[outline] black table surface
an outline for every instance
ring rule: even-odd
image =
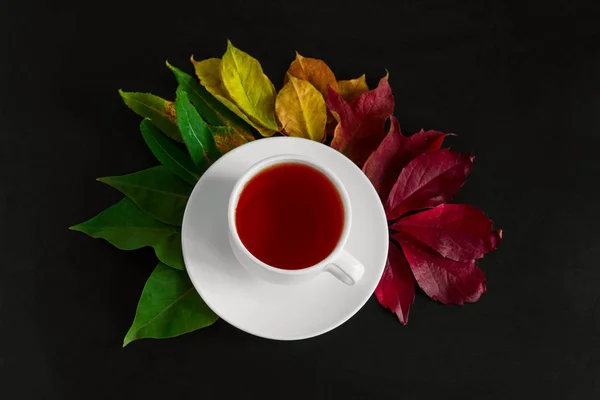
[[[438,1],[294,1],[261,0],[144,2],[24,1],[0,5],[0,213],[0,399],[63,399],[302,398],[462,398],[600,398],[600,271],[599,267],[600,89],[600,8],[572,2]],[[406,327],[372,298],[350,321],[324,336],[297,342],[279,342],[254,337],[220,321],[211,327],[175,339],[138,341],[122,349],[122,339],[131,324],[141,290],[156,262],[151,250],[124,252],[66,228],[87,219],[121,198],[118,192],[95,181],[95,177],[122,174],[157,165],[138,131],[139,118],[124,106],[116,90],[150,92],[172,99],[176,84],[164,63],[166,59],[192,73],[189,55],[199,59],[222,56],[228,39],[260,60],[265,71],[279,88],[294,51],[326,60],[340,80],[366,74],[372,87],[388,68],[398,117],[406,134],[425,128],[458,133],[450,142],[455,149],[476,153],[474,170],[458,199],[484,210],[504,232],[504,243],[480,264],[488,279],[488,290],[478,303],[461,307],[440,305],[419,292]]]

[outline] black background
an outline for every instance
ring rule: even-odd
[[[0,397],[4,399],[100,399],[122,397],[131,399],[258,398],[276,394],[279,398],[598,398],[600,392],[600,340],[599,197],[596,192],[600,174],[600,9],[572,2],[436,1],[280,1],[236,0],[140,2],[4,1],[0,8],[0,206],[1,214],[0,311]],[[418,293],[406,328],[373,298],[345,325],[321,337],[290,343],[255,338],[220,321],[210,328],[170,340],[143,340],[121,349],[122,339],[134,316],[138,296],[156,261],[150,250],[123,252],[66,228],[87,219],[121,198],[115,190],[94,181],[96,177],[122,174],[157,165],[138,132],[139,118],[123,105],[116,90],[151,92],[172,99],[176,84],[164,60],[193,72],[187,58],[193,53],[197,59],[222,56],[227,39],[259,59],[278,89],[295,51],[326,60],[340,80],[366,73],[372,88],[388,68],[403,131],[408,134],[423,127],[459,133],[449,141],[455,149],[474,152],[477,157],[473,173],[458,199],[483,209],[505,233],[501,247],[482,261],[489,288],[477,304],[447,308]]]

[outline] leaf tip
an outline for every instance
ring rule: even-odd
[[[500,228],[497,232],[499,238],[502,239],[503,239],[503,230],[501,229]]]
[[[135,334],[136,333],[132,332],[133,325],[128,331],[123,340],[123,346],[122,344],[123,349],[125,347],[129,344],[137,339],[135,336]]]
[[[399,321],[403,326],[406,326],[408,322],[408,313],[406,316],[402,316],[398,315]]]

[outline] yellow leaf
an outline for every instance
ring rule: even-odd
[[[321,60],[317,59],[304,57],[298,53],[296,53],[296,58],[289,66],[287,73],[295,77],[310,82],[326,99],[329,86],[338,93],[340,89],[334,74],[327,64]]]
[[[369,91],[366,81],[365,74],[356,79],[348,80],[338,81],[339,87],[339,93],[346,101],[350,101],[357,97],[361,94]]]
[[[234,103],[229,100],[227,92],[223,86],[220,74],[220,69],[221,59],[217,58],[212,58],[197,62],[192,55],[191,62],[193,63],[196,74],[199,79],[201,84],[218,100],[237,115],[243,119],[243,120],[256,128],[250,120]]]
[[[217,58],[211,58],[197,62],[192,55],[191,61],[194,66],[195,72],[201,83],[213,96],[227,97],[227,94],[222,84],[220,73],[220,69],[221,59]]]
[[[196,61],[192,56],[191,61],[194,66],[195,72],[201,83],[215,98],[237,115],[260,132],[264,136],[271,136],[276,131],[271,128],[266,128],[261,124],[256,122],[245,113],[233,102],[223,84],[221,77],[221,59],[217,58],[212,58],[200,61]],[[276,89],[271,85],[274,94]]]
[[[327,120],[327,108],[323,97],[319,91],[308,81],[289,76],[288,81],[277,95],[275,106],[277,116],[287,134],[290,136],[300,137],[322,142],[324,138],[325,131],[325,127]]]
[[[266,135],[261,130],[262,135],[269,136],[279,129],[276,121],[274,108],[276,92],[272,83],[264,73],[259,62],[248,54],[236,48],[228,41],[227,51],[224,55],[220,65],[220,71],[222,82],[230,100],[246,114],[255,125],[260,125],[266,131],[271,130],[270,135]]]

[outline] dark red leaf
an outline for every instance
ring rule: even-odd
[[[389,194],[401,171],[412,159],[423,153],[439,150],[444,139],[448,134],[433,130],[425,131],[421,130],[419,133],[406,137],[401,134],[399,123],[395,117],[390,116],[391,124],[390,131],[375,151],[369,157],[364,165],[363,170],[372,183],[379,194],[382,201],[385,204]]]
[[[393,220],[400,217],[407,212],[422,209],[435,207],[437,205],[450,201],[453,197],[464,184],[467,176],[471,170],[474,157],[469,154],[460,154],[444,148],[430,153],[425,153],[412,160],[401,172],[391,191],[385,207],[388,219]]]
[[[482,271],[477,266],[474,259],[466,262],[458,262],[445,258],[432,249],[417,241],[409,235],[399,232],[393,234],[393,238],[399,241],[419,287],[431,298],[445,304],[456,304],[461,305],[467,302],[476,302],[486,290],[485,279]]]
[[[415,291],[415,283],[413,275],[405,258],[397,244],[390,242],[388,253],[388,257],[382,277],[375,291],[376,296],[381,305],[389,309],[396,314],[402,324],[406,325],[408,318],[411,305],[414,301]]]
[[[391,228],[406,233],[435,250],[443,256],[456,261],[466,261],[481,258],[487,253],[495,249],[501,240],[501,231],[494,231],[492,222],[483,212],[465,204],[442,204],[430,210],[421,212],[402,218],[395,223]]]
[[[327,98],[327,105],[331,111],[337,114],[338,123],[335,129],[331,147],[344,154],[361,167],[369,156],[378,146],[385,136],[385,122],[392,113],[394,108],[394,99],[386,76],[380,80],[378,87],[373,90],[364,93],[350,102],[345,101],[342,96],[330,87]]]

